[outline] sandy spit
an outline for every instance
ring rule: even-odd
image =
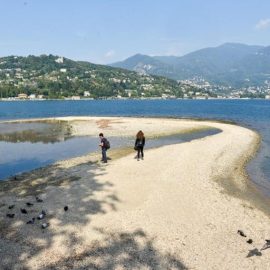
[[[213,122],[169,119],[133,118],[95,118],[60,118],[72,122],[72,133],[79,135],[96,134],[101,131],[110,136],[129,136],[141,129],[152,136],[188,131],[201,128],[212,127],[221,129],[222,133],[185,143],[167,146],[145,151],[145,159],[138,161],[134,158],[134,153],[116,159],[112,158],[107,165],[100,164],[95,156],[86,156],[60,162],[46,168],[34,171],[13,184],[17,186],[0,187],[0,269],[270,269],[270,249],[260,251],[266,240],[270,238],[270,225],[267,210],[269,202],[261,197],[247,178],[243,169],[246,162],[254,153],[258,145],[259,137],[255,132],[239,126]],[[46,218],[29,226],[25,222],[39,214],[41,210],[46,210]],[[49,227],[43,230],[39,227],[44,222],[49,222]],[[6,213],[16,213],[12,220],[6,217]],[[19,208],[26,208],[29,214],[22,214]],[[237,230],[242,230],[246,237],[239,236]],[[25,206],[25,202],[34,202],[32,207]],[[35,195],[42,199],[42,203],[36,202]],[[15,205],[13,209],[7,209],[11,204]],[[252,239],[252,244],[247,243],[247,239]],[[68,211],[64,211],[64,206],[68,206]]]

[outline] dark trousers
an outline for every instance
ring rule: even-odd
[[[137,154],[137,158],[140,158],[140,153],[142,158],[144,157],[143,148],[144,147],[138,147]]]
[[[106,150],[107,152],[106,148],[102,148],[102,160],[103,162],[107,162],[107,161]]]

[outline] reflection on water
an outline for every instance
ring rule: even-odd
[[[55,162],[56,161],[83,155],[93,152],[98,151],[99,138],[87,136],[79,137],[70,137],[70,127],[63,123],[37,123],[0,123],[0,179],[4,179],[10,176],[35,169]],[[151,148],[171,144],[185,142],[199,138],[220,133],[219,129],[210,129],[202,131],[187,134],[168,136],[160,138],[152,139],[147,140],[146,148]],[[120,137],[111,137],[110,140],[112,148],[115,149],[127,146],[133,148],[134,144],[134,138]]]
[[[70,126],[66,122],[60,121],[53,121],[47,122],[14,122],[0,123],[0,141],[11,142],[15,143],[20,142],[26,142],[37,143],[35,142],[51,143],[63,141],[69,138],[71,133]]]

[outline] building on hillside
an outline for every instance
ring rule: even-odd
[[[80,96],[73,96],[72,95],[71,100],[80,100]]]
[[[21,99],[28,99],[28,95],[24,93],[20,93],[22,94],[18,94],[18,98]]]
[[[137,94],[137,91],[136,90],[126,89],[125,91],[128,97],[131,97],[133,93],[134,94]]]
[[[84,97],[90,97],[90,92],[88,91],[84,91]]]
[[[60,58],[55,59],[55,62],[61,64],[64,62],[64,58],[62,57],[58,57]]]

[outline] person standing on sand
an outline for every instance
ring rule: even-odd
[[[99,134],[100,142],[99,146],[101,147],[102,153],[102,159],[101,161],[105,163],[107,163],[107,157],[106,153],[107,149],[105,144],[106,144],[107,139],[104,137],[103,133],[101,133]]]
[[[143,151],[145,143],[145,138],[144,134],[141,130],[137,133],[136,138],[135,144],[135,148],[137,151],[137,159],[139,162],[140,156],[141,153],[141,157],[142,161],[144,159],[144,155]]]

